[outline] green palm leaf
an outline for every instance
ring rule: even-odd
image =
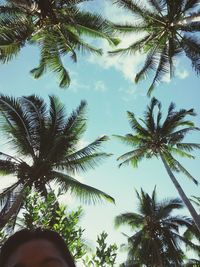
[[[2,128],[2,133],[8,145],[14,146],[15,150],[11,149],[11,155],[0,151],[0,171],[3,175],[12,174],[17,178],[17,183],[7,189],[4,189],[0,197],[0,202],[2,198],[2,221],[0,217],[0,227],[3,227],[8,221],[13,219],[13,224],[24,200],[24,193],[27,187],[41,193],[45,199],[48,194],[50,181],[56,181],[66,193],[69,189],[71,193],[86,202],[91,203],[96,203],[102,199],[114,202],[113,198],[102,191],[80,182],[70,176],[72,174],[94,168],[110,155],[100,150],[101,145],[109,139],[105,136],[100,137],[86,146],[80,149],[78,145],[82,136],[86,129],[86,102],[82,101],[76,110],[75,110],[67,117],[64,106],[57,97],[49,95],[50,105],[47,105],[42,98],[34,95],[21,97],[17,98],[0,95],[0,120]],[[14,155],[17,151],[17,156]]]
[[[177,57],[178,57],[184,53],[190,60],[193,68],[198,75],[200,70],[199,55],[200,44],[198,34],[200,30],[200,24],[198,20],[200,12],[197,7],[200,2],[195,0],[188,1],[152,0],[148,0],[144,3],[133,0],[117,0],[113,2],[125,10],[134,14],[132,23],[125,24],[119,23],[114,25],[115,31],[126,35],[131,34],[130,38],[134,39],[133,40],[131,45],[127,47],[114,50],[109,52],[112,55],[118,55],[134,54],[137,52],[145,54],[146,58],[144,64],[138,72],[135,78],[136,83],[145,79],[148,74],[152,73],[152,80],[148,89],[148,95],[150,95],[159,83],[164,81],[164,76],[169,75],[171,79],[174,75],[175,65],[174,63]],[[134,41],[137,37],[133,36],[134,33],[139,33],[145,35],[140,40]]]
[[[184,140],[188,133],[199,130],[192,121],[188,120],[187,117],[196,115],[194,109],[181,109],[176,112],[174,103],[170,104],[165,118],[163,121],[162,109],[162,105],[156,98],[152,98],[150,104],[148,105],[144,114],[144,118],[141,118],[140,121],[136,119],[134,113],[128,111],[128,117],[133,133],[126,134],[125,136],[116,135],[117,138],[124,143],[130,145],[131,150],[118,157],[120,161],[119,166],[131,163],[133,167],[138,167],[138,163],[144,159],[149,159],[153,157],[159,158],[161,159],[168,174],[184,203],[187,207],[197,226],[200,232],[200,222],[199,217],[173,173],[173,172],[182,173],[188,177],[192,181],[196,184],[199,183],[173,155],[195,159],[191,152],[195,149],[199,149],[200,145],[197,143],[185,143]],[[141,193],[141,199],[138,193],[137,195],[142,203],[142,198],[148,202],[145,206],[150,212],[155,208],[151,206],[150,197],[147,197],[142,190]]]
[[[88,204],[92,202],[92,203],[96,203],[103,200],[104,199],[110,202],[114,203],[114,199],[112,197],[105,193],[95,188],[82,183],[73,178],[68,175],[61,173],[53,171],[52,174],[55,178],[53,179],[60,185],[62,189],[66,191],[70,190],[71,193],[77,197],[83,202]]]
[[[77,60],[77,52],[85,52],[93,53],[98,55],[102,55],[102,50],[89,43],[85,37],[89,36],[93,38],[100,38],[108,41],[112,45],[118,45],[119,39],[114,36],[114,30],[111,22],[98,15],[88,12],[77,6],[80,3],[88,2],[87,0],[71,1],[48,1],[48,4],[44,4],[43,1],[31,1],[31,2],[11,0],[5,0],[0,6],[0,59],[4,64],[13,59],[25,45],[37,45],[40,50],[40,56],[39,65],[30,71],[34,78],[39,78],[47,71],[52,71],[57,75],[60,87],[65,88],[69,86],[70,82],[70,77],[67,69],[62,61],[62,57],[66,55],[70,55],[71,59],[76,62]]]

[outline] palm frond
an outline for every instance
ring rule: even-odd
[[[24,194],[24,189],[19,182],[16,183],[2,192],[0,195],[1,200],[6,198],[6,201],[3,207],[0,212],[0,228],[3,228],[6,224],[9,221],[16,217],[22,205]]]
[[[115,3],[121,7],[127,10],[128,11],[132,12],[137,16],[144,18],[146,18],[148,16],[154,16],[154,14],[148,9],[147,9],[145,5],[140,4],[140,6],[137,2],[130,0],[115,0]]]
[[[182,157],[186,157],[192,159],[196,158],[192,155],[188,153],[187,153],[184,151],[178,148],[172,147],[168,149],[170,150],[169,151],[173,154],[174,154],[178,155]]]
[[[100,152],[98,153],[94,153],[90,155],[83,156],[75,158],[75,156],[74,155],[71,159],[70,157],[64,162],[60,162],[56,164],[54,164],[55,167],[59,169],[66,170],[70,173],[74,174],[80,172],[85,172],[91,169],[93,169],[101,163],[104,159],[105,159],[112,155],[111,154],[103,153],[104,152]],[[77,153],[78,155],[78,152]]]
[[[200,22],[190,22],[192,23],[188,23],[187,25],[180,25],[179,28],[181,31],[186,32],[191,32],[189,33],[200,31]]]
[[[116,159],[122,161],[119,165],[120,168],[122,165],[126,165],[130,163],[131,163],[133,167],[137,168],[138,167],[138,163],[145,157],[147,153],[147,149],[144,147],[142,147],[131,151],[124,154],[117,158],[119,159]]]
[[[146,29],[146,24],[137,23],[139,24],[134,23],[118,24],[114,23],[116,24],[112,24],[112,26],[116,33],[125,34],[133,33],[137,33],[144,32]]]
[[[35,156],[32,145],[32,130],[30,126],[30,121],[29,114],[24,113],[21,105],[19,101],[14,99],[15,98],[4,96],[5,95],[0,95],[0,112],[2,117],[6,118],[5,124],[5,130],[7,133],[12,135],[19,145],[19,149],[25,154],[29,153],[34,159]]]
[[[129,226],[133,229],[138,227],[139,226],[141,227],[144,217],[142,215],[135,213],[127,213],[129,212],[121,214],[117,216],[116,216],[114,221],[116,229],[117,228],[120,226],[125,225]]]
[[[200,42],[198,38],[197,37],[184,35],[182,38],[180,45],[184,50],[187,57],[191,60],[192,64],[192,66],[198,75],[200,72],[200,62],[199,58],[200,54]]]
[[[21,13],[12,16],[8,10],[9,13],[6,15],[1,13],[0,16],[0,60],[4,63],[6,63],[14,58],[24,46],[29,36],[32,34],[33,30],[33,26],[30,20],[25,16]]]
[[[17,165],[9,160],[0,160],[0,176],[6,176],[4,175],[14,174],[17,170]]]
[[[198,181],[179,163],[181,162],[179,162],[175,159],[173,158],[174,161],[176,165],[179,170],[180,171],[184,174],[190,179],[197,185],[198,185]]]
[[[126,48],[122,48],[116,49],[112,51],[109,51],[109,53],[111,56],[116,54],[125,55],[134,54],[138,51],[142,51],[146,42],[152,40],[153,40],[154,36],[152,35],[147,34],[147,35],[139,40],[133,43],[129,46]]]
[[[134,113],[127,111],[129,112],[127,112],[130,125],[132,129],[136,131],[136,133],[141,135],[142,137],[143,135],[147,137],[150,135],[147,129],[146,129],[139,123],[135,117]]]
[[[66,123],[64,131],[65,134],[69,136],[73,136],[76,135],[78,139],[79,138],[81,137],[82,133],[84,133],[84,132],[86,128],[86,116],[85,118],[86,108],[87,104],[86,101],[81,101],[81,102],[78,108],[74,111],[72,113],[67,120]]]
[[[164,8],[165,6],[164,1],[160,0],[147,0],[148,4],[152,7],[154,11],[156,11],[160,14],[162,15],[163,10],[164,12]]]
[[[141,70],[136,74],[135,78],[135,82],[137,83],[141,80],[146,78],[146,77],[150,71],[155,69],[157,62],[157,50],[153,48],[153,49],[150,50],[147,55],[145,63]]]
[[[114,199],[112,197],[105,193],[95,188],[82,183],[73,178],[68,175],[58,172],[52,171],[52,175],[54,176],[54,179],[59,186],[66,191],[70,191],[70,193],[74,195],[82,201],[82,202],[90,204],[88,203],[91,203],[96,204],[96,203],[101,201],[104,199],[109,202],[114,203]]]
[[[194,8],[199,5],[199,0],[186,0],[185,3],[185,5],[182,12],[184,13],[184,12]]]
[[[175,131],[170,134],[169,135],[169,144],[172,144],[173,145],[181,142],[188,133],[194,131],[199,131],[199,128],[193,126],[193,123],[191,121],[187,121],[189,122],[186,122],[186,126],[190,125],[193,127],[189,127],[176,131]],[[185,120],[184,123],[185,125]]]
[[[99,148],[104,142],[108,140],[108,137],[104,135],[98,138],[94,141],[81,149],[77,150],[73,153],[71,154],[67,154],[66,158],[68,161],[80,159],[84,157],[91,156],[92,156],[94,152],[95,154],[98,148],[99,150]]]
[[[146,125],[148,129],[153,135],[156,130],[155,126],[156,127],[153,114],[155,107],[161,105],[161,104],[156,98],[152,98],[150,104],[147,108],[147,111],[145,113],[145,119]]]
[[[147,95],[150,96],[152,92],[155,88],[161,81],[170,71],[170,67],[169,60],[167,52],[168,52],[168,48],[169,47],[165,46],[162,51],[160,55],[159,63],[158,64],[154,78],[151,85],[150,86],[148,90]]]
[[[124,136],[118,135],[113,135],[114,137],[118,139],[123,143],[128,145],[135,146],[139,145],[145,142],[146,140],[139,135],[136,135],[128,134]]]

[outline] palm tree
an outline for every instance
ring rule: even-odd
[[[184,192],[173,173],[174,172],[181,172],[184,174],[196,184],[198,184],[197,180],[193,177],[177,159],[175,159],[174,155],[178,155],[182,157],[190,158],[194,158],[190,153],[192,150],[200,148],[200,144],[194,143],[187,143],[183,142],[184,137],[190,132],[195,131],[200,129],[194,126],[193,122],[186,119],[186,116],[194,116],[195,114],[193,109],[185,110],[187,109],[180,109],[179,111],[175,111],[175,105],[172,103],[170,104],[166,118],[162,121],[161,104],[156,98],[152,98],[150,105],[148,106],[143,119],[141,119],[141,124],[135,117],[134,113],[128,111],[128,116],[131,127],[135,134],[128,134],[124,136],[117,135],[115,136],[125,143],[133,147],[134,148],[117,159],[122,161],[119,166],[131,163],[133,167],[137,167],[139,162],[144,158],[150,158],[155,157],[161,159],[169,176],[177,190],[181,198],[187,207],[197,226],[200,232],[200,219],[198,215]],[[158,111],[155,111],[156,107]]]
[[[103,199],[114,202],[113,198],[104,192],[82,183],[72,177],[75,173],[84,172],[98,165],[101,161],[111,155],[100,151],[99,148],[108,138],[104,136],[98,138],[93,142],[82,148],[79,147],[79,141],[86,129],[86,121],[85,114],[86,102],[82,101],[77,109],[67,118],[64,107],[55,96],[50,96],[50,105],[48,110],[44,100],[34,95],[24,97],[16,98],[0,95],[0,108],[1,130],[5,137],[9,146],[8,151],[13,151],[10,153],[0,152],[0,172],[4,175],[13,175],[17,177],[17,181],[9,187],[3,190],[0,196],[1,211],[0,212],[0,227],[3,227],[11,218],[15,218],[22,205],[24,195],[28,188],[33,189],[46,197],[48,190],[50,190],[50,182],[55,182],[62,190],[67,191],[79,198],[84,202],[91,202],[95,203]]]
[[[162,267],[179,266],[183,261],[183,252],[180,246],[183,241],[178,229],[183,226],[190,227],[191,223],[190,219],[184,216],[171,214],[175,211],[183,208],[182,202],[178,199],[165,200],[158,202],[155,188],[153,191],[151,196],[147,193],[145,193],[141,188],[141,193],[135,192],[139,201],[138,209],[139,213],[129,212],[118,215],[115,219],[115,225],[118,227],[122,225],[126,225],[131,228],[134,232],[132,236],[128,238],[128,258],[124,266],[137,266]]]
[[[185,231],[183,237],[190,241],[194,239],[196,240],[196,244],[194,245],[193,246],[193,250],[198,256],[199,259],[200,257],[200,234],[195,224],[193,223],[192,227],[191,227]],[[200,198],[195,196],[192,196],[192,198],[190,198],[190,201],[196,205],[198,209],[198,213],[199,212],[200,204]],[[195,258],[194,262],[191,260],[189,262],[187,266],[197,266],[194,263],[198,264],[196,263],[199,263],[198,267],[200,265],[200,261],[198,262]],[[194,265],[192,265],[193,262]]]
[[[154,76],[152,81],[148,90],[148,96],[154,90],[155,86],[161,82],[166,74],[173,78],[174,70],[174,64],[175,60],[179,55],[184,53],[189,58],[196,73],[200,74],[200,44],[198,36],[195,34],[200,32],[200,10],[197,8],[200,2],[199,0],[181,0],[177,1],[165,0],[161,0],[157,1],[153,0],[146,0],[145,6],[144,4],[134,0],[116,0],[115,3],[135,15],[135,21],[131,23],[112,25],[118,33],[129,34],[136,33],[143,37],[134,39],[132,44],[126,48],[118,49],[110,52],[110,54],[134,54],[138,51],[147,55],[144,65],[136,75],[135,78],[135,82],[137,83],[146,77],[149,73],[154,72]]]
[[[47,69],[57,73],[60,83],[60,87],[64,87],[69,86],[70,80],[69,74],[62,62],[62,57],[69,54],[75,63],[77,60],[77,51],[94,53],[98,55],[102,55],[102,50],[88,43],[85,37],[100,38],[106,39],[111,44],[115,45],[120,41],[112,36],[113,31],[109,21],[105,20],[99,15],[84,11],[76,5],[82,3],[88,0],[5,0],[0,7],[0,59],[2,63],[6,63],[16,56],[25,45],[30,44],[37,45],[40,49],[40,59],[39,66],[31,70],[33,77],[38,78],[45,73]]]

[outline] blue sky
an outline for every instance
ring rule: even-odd
[[[35,94],[39,95],[48,101],[48,95],[57,95],[66,107],[68,114],[79,105],[80,101],[84,99],[88,102],[88,127],[86,133],[81,143],[86,144],[102,134],[108,135],[111,139],[104,145],[103,150],[114,155],[94,170],[78,175],[78,179],[88,184],[98,188],[113,196],[116,201],[116,205],[106,203],[94,206],[83,206],[85,213],[82,219],[82,224],[85,229],[85,238],[94,244],[97,234],[104,230],[109,234],[108,241],[120,244],[126,241],[120,232],[130,233],[127,228],[114,229],[113,221],[115,216],[125,211],[136,211],[137,205],[134,190],[142,188],[147,192],[151,193],[156,184],[158,198],[177,197],[177,193],[164,168],[159,160],[142,161],[138,169],[134,169],[130,166],[118,168],[116,158],[130,149],[112,137],[113,133],[123,135],[131,131],[126,114],[127,110],[134,112],[138,117],[143,115],[145,109],[150,100],[146,95],[149,80],[147,80],[137,85],[133,82],[135,74],[143,60],[143,55],[128,57],[108,57],[106,53],[101,57],[89,55],[79,55],[78,63],[74,64],[67,57],[63,60],[71,75],[72,82],[69,88],[65,90],[59,88],[55,76],[50,73],[35,81],[28,72],[38,64],[39,56],[37,47],[26,46],[13,61],[5,65],[0,65],[0,93],[16,96]],[[165,111],[172,100],[178,108],[195,108],[198,115],[192,120],[200,127],[200,108],[199,101],[200,97],[199,80],[191,69],[189,61],[183,56],[176,62],[177,66],[176,77],[171,81],[167,80],[157,88],[153,95],[161,101]],[[108,1],[97,0],[87,4],[87,8],[100,11],[113,21],[130,21],[130,15],[111,6]],[[199,188],[182,175],[177,175],[179,181],[188,196],[194,195],[199,196]],[[199,181],[199,167],[200,161],[199,153],[195,153],[196,160],[180,160],[184,165]],[[68,196],[65,200],[72,209],[81,204]],[[188,142],[199,142],[199,132],[188,136]],[[96,44],[103,47],[105,51],[110,49],[105,41]],[[126,37],[120,46],[127,46],[132,39]],[[0,178],[1,187],[5,184],[5,177]],[[182,214],[188,214],[185,209]],[[119,262],[124,257],[120,256]]]

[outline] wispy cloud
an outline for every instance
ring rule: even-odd
[[[94,64],[100,65],[103,69],[114,68],[118,71],[122,73],[124,78],[129,81],[133,82],[136,74],[139,70],[140,66],[144,64],[145,54],[138,53],[120,56],[111,56],[106,52],[112,50],[106,41],[102,41],[101,46],[105,52],[103,56],[98,58],[96,56],[92,55],[87,59]],[[125,24],[123,23],[133,22],[134,15],[116,6],[111,4],[111,2],[105,2],[103,7],[105,16],[111,20],[116,23],[120,23]],[[140,35],[136,34],[129,34],[127,35],[123,35],[120,43],[117,48],[125,48],[140,38],[141,38],[141,33]],[[182,68],[178,67],[176,63],[175,77],[182,79],[186,79],[189,74],[187,70]],[[170,83],[171,81],[169,75],[166,75],[162,80],[163,82]]]
[[[71,91],[76,93],[77,92],[81,89],[88,90],[90,89],[90,86],[87,84],[81,83],[78,76],[78,73],[74,72],[72,72],[71,75],[71,82],[70,87],[69,87]]]
[[[189,76],[189,72],[186,70],[184,69],[180,70],[182,69],[178,69],[176,72],[176,76],[181,79],[185,79]]]
[[[95,87],[94,87],[96,91],[98,91],[103,92],[107,90],[107,89],[104,82],[102,81],[98,81],[95,83]]]
[[[134,55],[112,56],[107,53],[107,51],[113,50],[112,49],[106,41],[101,41],[101,46],[103,50],[105,52],[103,56],[97,58],[96,56],[92,55],[88,58],[89,61],[95,64],[99,64],[102,68],[107,69],[112,67],[116,69],[118,71],[122,72],[125,79],[131,81],[133,81],[136,73],[137,73],[138,66],[142,61],[143,63],[144,55],[137,53]],[[115,5],[111,5],[111,3],[107,2],[105,2],[104,7],[104,14],[107,18],[111,19],[112,17],[112,21],[116,23],[118,22],[119,23],[123,22],[124,23],[133,21],[133,15],[124,11],[123,9],[119,8]],[[121,42],[118,46],[117,48],[125,48],[135,41],[137,38],[138,40],[138,35],[134,34],[130,34],[121,38]]]

